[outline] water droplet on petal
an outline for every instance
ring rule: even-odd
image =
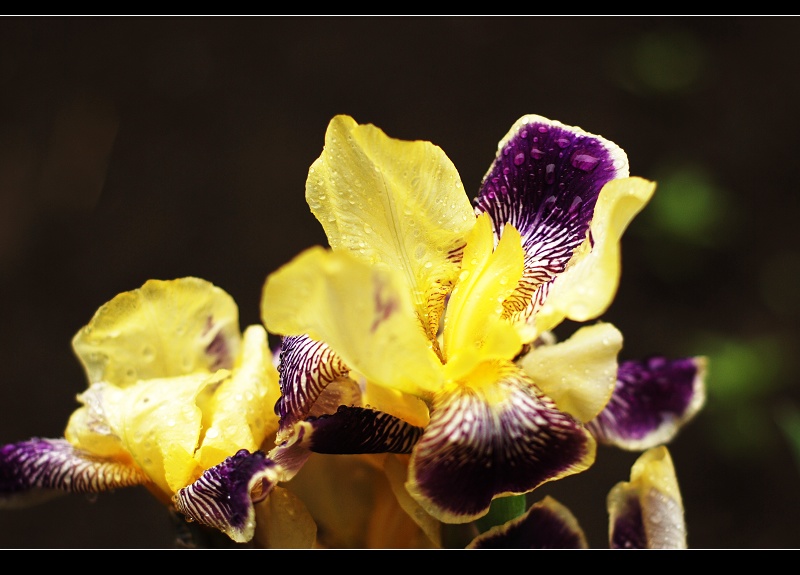
[[[544,155],[544,152],[538,148],[536,147],[532,147],[530,153],[531,157],[536,160],[540,160]]]
[[[556,140],[557,145],[561,148],[563,149],[569,146],[571,141],[565,138],[560,138]]]
[[[553,164],[548,164],[545,169],[546,175],[546,182],[549,184],[553,184],[555,180],[555,175],[554,173],[555,169],[555,165]]]
[[[514,158],[513,163],[517,166],[518,166],[522,165],[525,161],[525,155],[522,153],[518,153]]]
[[[599,162],[599,158],[583,153],[577,153],[572,156],[571,161],[572,166],[585,172],[590,172],[595,169]]]

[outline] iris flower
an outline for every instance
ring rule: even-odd
[[[627,225],[651,198],[656,184],[630,175],[627,156],[619,146],[601,137],[536,115],[522,116],[499,143],[497,154],[471,203],[455,167],[441,149],[428,141],[398,141],[374,126],[340,114],[329,123],[322,154],[310,168],[306,184],[306,201],[326,232],[330,248],[311,247],[268,277],[262,295],[261,316],[268,331],[283,336],[279,367],[281,394],[277,462],[305,451],[321,453],[395,453],[404,462],[402,487],[406,510],[421,522],[467,523],[486,515],[494,499],[527,494],[542,484],[583,471],[594,463],[598,441],[640,451],[669,441],[704,403],[704,357],[618,362],[623,336],[613,325],[597,320],[613,301],[620,275],[620,239]],[[558,343],[552,331],[566,320],[583,323],[567,340]]]
[[[275,465],[259,450],[264,443],[271,448],[279,424],[273,408],[279,395],[278,376],[264,326],[254,325],[240,332],[237,306],[229,294],[204,280],[190,277],[168,281],[151,280],[135,290],[118,295],[101,307],[73,339],[73,347],[89,380],[89,388],[78,396],[81,406],[71,415],[63,438],[36,438],[0,447],[0,507],[22,506],[65,493],[95,493],[141,484],[170,509],[180,510],[191,520],[219,529],[237,543],[251,540],[255,531],[255,504],[261,495],[276,488]],[[286,494],[274,497],[271,505],[296,513],[295,502]],[[301,525],[296,522],[295,533],[283,533],[283,542],[291,542]],[[313,527],[305,527],[304,540],[313,540]],[[266,517],[262,527],[265,531],[271,522]],[[267,517],[272,512],[265,505],[263,512]]]

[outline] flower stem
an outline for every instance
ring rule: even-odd
[[[504,524],[508,521],[520,516],[526,511],[527,504],[525,494],[521,495],[511,496],[495,499],[492,503],[489,512],[484,516],[475,521],[480,533],[482,533],[495,526]]]

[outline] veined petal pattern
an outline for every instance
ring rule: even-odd
[[[407,488],[434,517],[446,522],[459,523],[470,521],[486,513],[493,498],[504,495],[527,493],[545,482],[583,471],[593,463],[596,449],[595,441],[579,422],[558,409],[552,401],[536,389],[528,377],[512,363],[484,364],[482,372],[473,373],[469,385],[456,385],[436,397],[430,422],[412,454]]]

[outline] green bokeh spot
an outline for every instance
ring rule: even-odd
[[[704,336],[703,341],[699,343],[698,349],[706,350],[706,354],[709,358],[708,391],[714,402],[718,401],[736,404],[742,403],[745,407],[754,398],[767,396],[779,388],[780,374],[787,369],[786,360],[789,356],[781,343],[781,339],[777,337],[764,337],[747,340],[735,339],[724,336]]]
[[[707,399],[703,412],[709,426],[708,432],[715,450],[722,455],[733,460],[748,460],[755,461],[770,457],[778,447],[780,442],[771,405],[776,395],[787,383],[784,375],[792,370],[793,355],[783,339],[776,335],[736,339],[726,335],[706,334],[697,344],[708,358]]]
[[[706,170],[699,166],[685,165],[664,170],[663,174],[657,177],[657,189],[647,210],[648,218],[667,235],[680,238],[692,244],[708,246],[719,244],[723,237],[719,232],[725,224],[730,223],[732,215],[719,189],[715,186]]]
[[[796,465],[799,473],[800,471],[800,411],[795,404],[782,405],[777,414],[777,421],[785,437],[788,441],[793,452]]]
[[[669,93],[682,93],[693,89],[701,80],[706,67],[707,55],[705,49],[695,36],[687,32],[679,30],[666,30],[643,35],[633,48],[633,67],[636,75],[641,83],[654,92]]]

